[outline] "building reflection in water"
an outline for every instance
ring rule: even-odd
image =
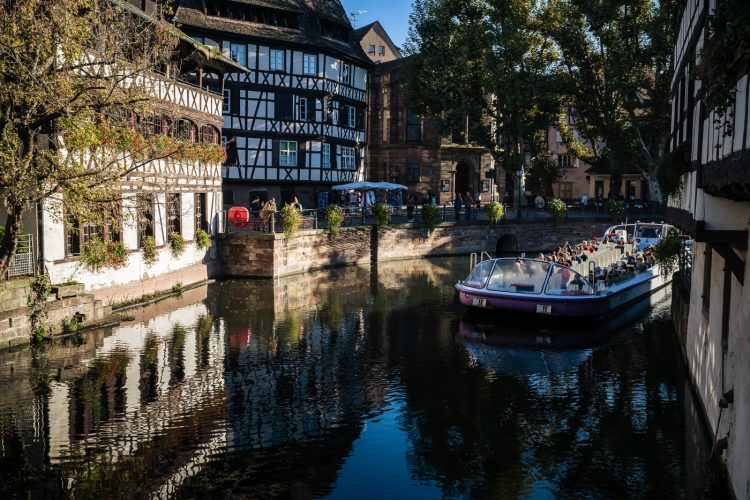
[[[508,346],[504,335],[519,336],[491,323],[461,320],[462,308],[455,303],[452,284],[466,273],[466,261],[462,258],[396,262],[375,268],[351,267],[269,281],[219,281],[134,312],[136,319],[118,327],[60,341],[45,349],[0,353],[0,494],[67,495],[82,497],[200,495],[289,496],[407,496],[421,485],[420,493],[445,496],[522,495],[605,496],[628,491],[639,497],[669,492],[679,496],[692,487],[683,483],[686,454],[682,412],[693,407],[671,333],[662,319],[652,318],[612,339],[603,334],[595,344],[550,351],[556,332],[538,329],[526,345]],[[403,459],[403,481],[377,475],[385,456]],[[372,441],[389,421],[389,445]],[[634,315],[649,314],[648,303]],[[696,429],[688,423],[693,443]],[[604,333],[621,327],[603,326]]]

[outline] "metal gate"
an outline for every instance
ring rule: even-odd
[[[7,276],[10,277],[26,275],[34,275],[34,261],[33,240],[31,234],[19,235],[18,245],[16,253],[8,268]]]

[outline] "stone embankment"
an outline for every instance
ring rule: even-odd
[[[493,225],[481,221],[472,223],[442,223],[429,235],[426,227],[419,225],[404,225],[381,228],[367,226],[352,228],[342,228],[337,238],[333,239],[327,230],[304,230],[287,240],[283,234],[243,233],[232,233],[221,235],[218,242],[223,274],[227,276],[263,278],[270,278],[337,266],[434,256],[464,255],[474,252],[538,252],[552,249],[568,241],[575,242],[602,234],[611,223],[598,221],[578,220],[557,225],[550,221],[538,220],[512,220]]]

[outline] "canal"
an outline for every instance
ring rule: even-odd
[[[352,267],[269,281],[220,281],[129,313],[134,316],[120,326],[72,336],[42,347],[0,352],[0,497],[204,497],[208,496],[372,498],[503,497],[695,497],[701,493],[707,441],[669,318],[670,297],[666,291],[628,309],[627,315],[610,322],[589,322],[564,327],[467,316],[454,299],[452,285],[467,274],[467,257],[382,263],[377,269]]]

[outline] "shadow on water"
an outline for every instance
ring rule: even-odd
[[[668,295],[635,305],[608,322],[565,327],[515,322],[515,318],[470,316],[456,303],[453,284],[467,272],[467,258],[397,262],[312,273],[272,281],[224,280],[134,312],[136,319],[116,328],[89,333],[81,340],[56,342],[42,350],[27,349],[0,354],[0,497],[71,497],[84,498],[141,497],[428,497],[698,497],[705,458],[697,449],[706,442],[668,316]]]

